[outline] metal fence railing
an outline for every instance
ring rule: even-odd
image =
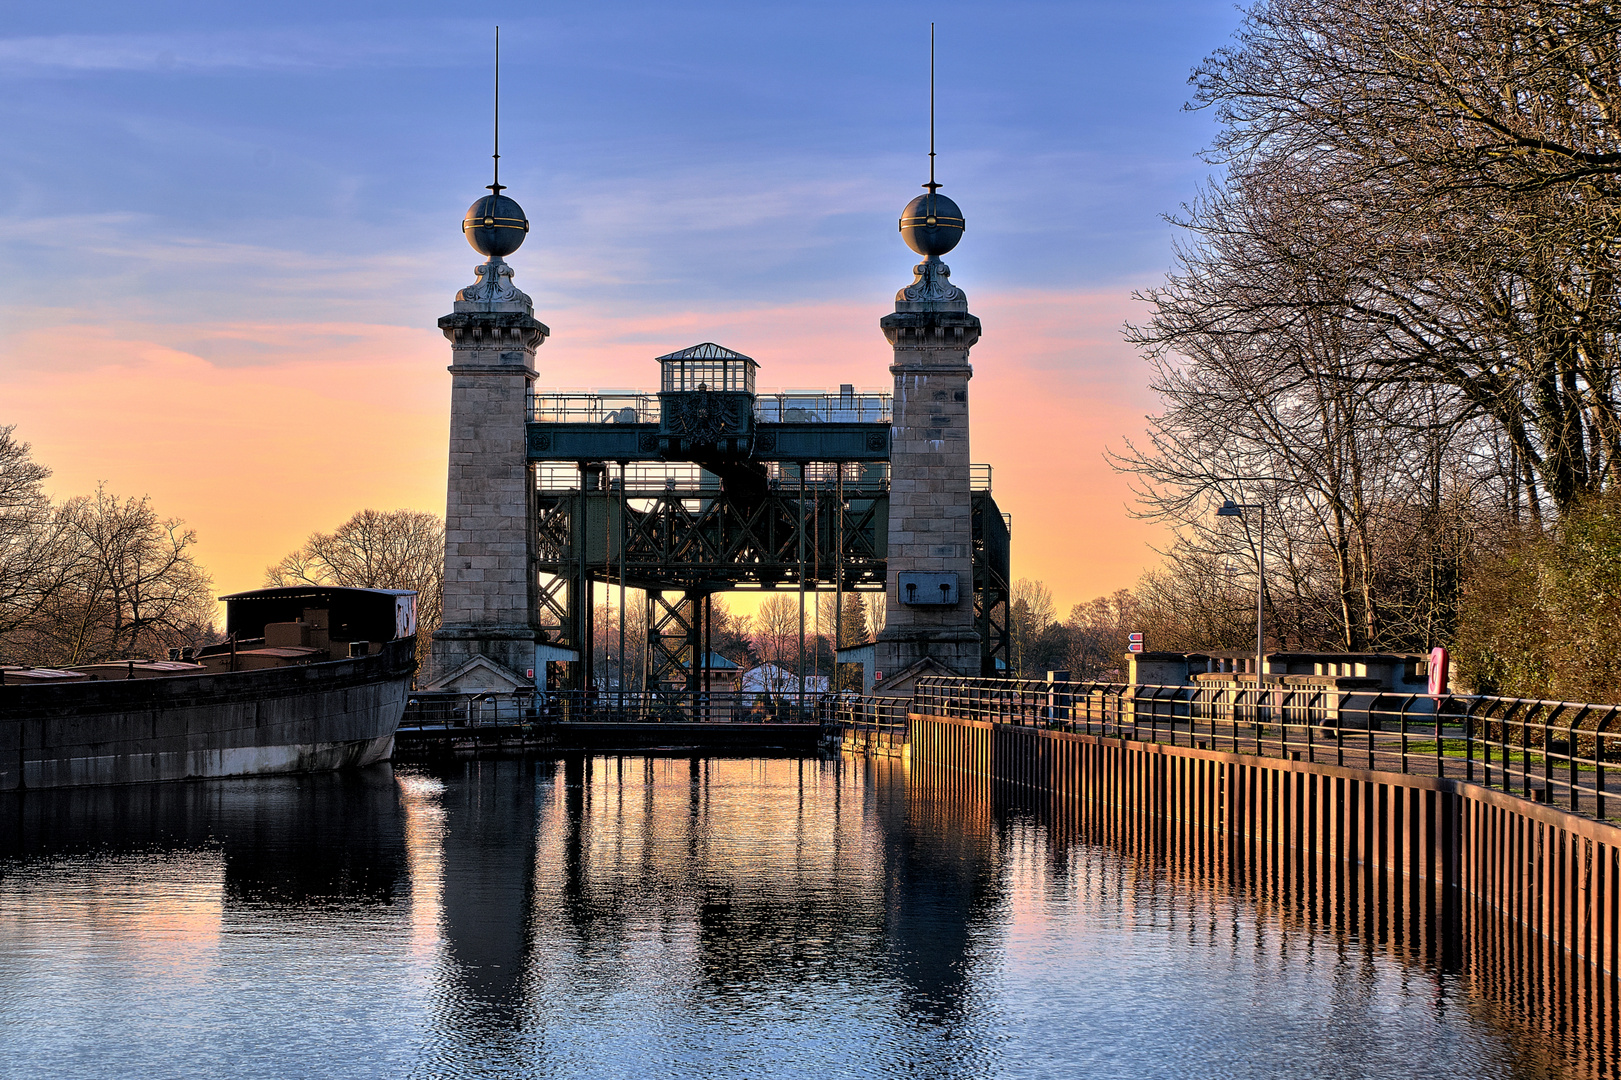
[[[408,735],[414,732],[447,731],[451,729],[505,727],[539,722],[541,718],[534,696],[517,697],[487,693],[419,692],[409,696],[399,728]]]
[[[636,692],[598,691],[537,693],[530,697],[421,693],[409,700],[401,729],[442,729],[580,722],[649,722],[820,723],[859,732],[891,732],[904,739],[908,712],[1021,725],[1205,749],[1465,780],[1602,819],[1621,815],[1621,706],[1484,696],[1432,696],[1292,683],[1209,682],[1173,685],[925,677],[911,698],[826,694],[804,699],[731,690]]]
[[[921,680],[910,707],[917,712],[1313,762],[1460,779],[1602,819],[1621,812],[1621,706],[1482,696],[1440,696],[1287,684],[1204,683],[1163,686],[1132,684],[928,677]]]
[[[555,691],[547,693],[540,706],[544,720],[559,722],[628,723],[818,723],[821,719],[821,699],[807,693],[802,707],[796,695],[786,694],[774,695],[719,688],[706,691],[667,690],[657,691]]]
[[[758,421],[774,423],[889,423],[893,414],[892,394],[882,390],[865,390],[846,393],[783,390],[757,392],[753,410]],[[659,424],[662,404],[657,391],[625,390],[577,390],[559,389],[538,391],[529,395],[529,415],[534,422],[609,424]]]
[[[864,423],[888,423],[893,419],[892,394],[879,390],[839,393],[785,390],[761,392],[755,398],[755,416],[762,422],[784,423],[807,422]]]
[[[911,698],[891,696],[861,696],[849,694],[825,696],[818,704],[819,717],[824,724],[837,726],[848,731],[867,733],[887,732],[905,736],[908,723],[908,713],[912,706]]]

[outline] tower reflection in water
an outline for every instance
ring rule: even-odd
[[[1533,1076],[1603,1074],[1611,1067],[1593,1032],[1511,1011],[1391,918],[1349,920],[1335,895],[1299,895],[1293,877],[1166,836],[1114,833],[1114,822],[954,778],[907,773],[894,761],[604,756],[547,761],[487,761],[346,775],[16,795],[1,800],[0,940],[0,1074],[7,1076],[520,1076],[1091,1075]]]
[[[931,1041],[911,1038],[919,1028],[952,1035],[950,1054],[932,1065],[931,1076],[974,1075],[971,1031],[963,1004],[976,966],[975,938],[991,934],[999,880],[982,830],[921,828],[902,784],[874,781],[897,765],[782,759],[638,757],[570,757],[555,764],[476,761],[444,773],[443,958],[433,1009],[435,1034],[422,1062],[425,1073],[458,1073],[515,1057],[565,1073],[661,1060],[700,1071],[707,1053],[782,1065],[809,1036],[839,1041],[844,1061],[867,1059],[878,1070]]]

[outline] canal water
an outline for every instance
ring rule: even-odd
[[[7,796],[0,816],[0,1077],[30,1077],[681,1077],[1492,1078],[1570,1076],[1558,1038],[1519,1025],[1434,966],[1302,922],[1144,858],[1063,838],[1035,814],[909,783],[898,762],[639,757],[465,762],[439,769],[384,766],[354,775],[183,784]]]

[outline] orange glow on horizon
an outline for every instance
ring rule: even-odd
[[[265,569],[317,530],[330,530],[361,508],[444,510],[450,347],[425,316],[422,327],[352,324],[112,325],[20,333],[7,341],[0,387],[13,408],[0,415],[55,473],[48,485],[60,499],[87,492],[102,481],[120,495],[150,494],[160,514],[182,518],[199,533],[198,554],[221,592],[259,585]],[[1013,575],[1043,579],[1053,588],[1061,617],[1071,604],[1130,585],[1157,557],[1148,545],[1162,540],[1160,529],[1129,517],[1127,483],[1103,462],[1103,449],[1139,432],[1152,402],[1142,386],[1146,369],[1120,339],[1119,326],[1134,314],[1128,288],[1088,293],[969,294],[985,332],[974,352],[972,460],[993,464],[996,501],[1013,517]],[[876,325],[887,304],[824,304],[632,317],[585,309],[537,313],[554,331],[538,357],[541,387],[654,387],[656,355],[704,340],[715,340],[759,359],[761,387],[886,387],[890,352]]]

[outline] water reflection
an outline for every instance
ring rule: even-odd
[[[1535,1029],[1417,952],[1311,915],[1245,864],[1167,842],[1117,848],[1072,810],[906,776],[896,761],[598,756],[549,761],[479,761],[428,770],[7,796],[1,803],[0,920],[0,1075],[67,1075],[690,1076],[1564,1076],[1561,1033]]]
[[[444,785],[443,957],[423,1075],[472,1073],[515,1054],[569,1076],[603,1055],[622,1062],[681,1059],[712,1040],[728,1042],[732,1055],[768,1068],[774,1042],[800,1027],[856,1037],[855,1054],[882,1071],[878,1048],[912,1026],[962,1033],[976,964],[975,937],[991,934],[1001,891],[985,827],[933,835],[887,763],[864,767],[818,760],[627,757],[568,758],[555,764],[472,761],[436,776]],[[919,1075],[971,1075],[966,1044],[915,1063]],[[553,1046],[547,1036],[579,1026],[581,1015],[592,1016],[591,1038],[582,1044],[577,1029]],[[764,1024],[781,1029],[755,1040],[740,1030]]]
[[[245,905],[267,915],[283,910],[299,918],[310,909],[331,905],[388,905],[395,902],[406,883],[403,818],[393,771],[387,766],[358,773],[33,792],[0,794],[0,818],[15,824],[0,831],[0,858],[13,874],[20,867],[89,856],[174,857],[183,852],[205,853],[204,862],[217,862],[221,870],[222,905]]]

